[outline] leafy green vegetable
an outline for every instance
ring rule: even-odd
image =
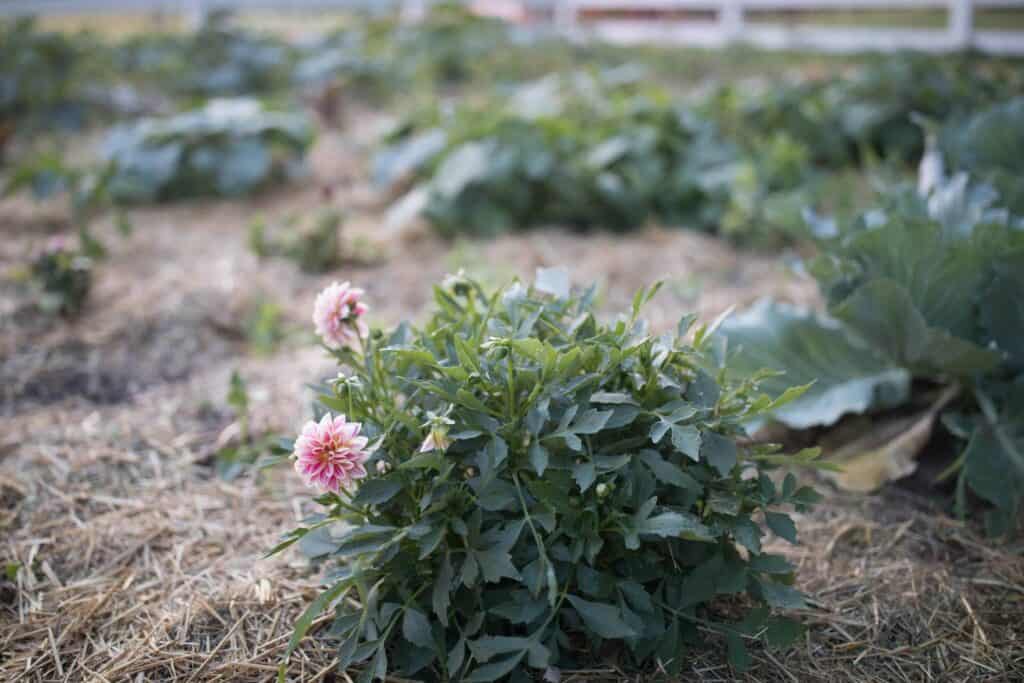
[[[823,252],[810,266],[828,303],[833,321],[796,316],[773,304],[766,304],[722,328],[738,351],[730,360],[740,371],[763,365],[787,372],[784,377],[771,380],[775,389],[817,376],[821,384],[773,415],[793,427],[828,425],[846,413],[885,409],[909,401],[909,379],[950,385],[964,396],[950,407],[943,422],[968,443],[951,470],[959,473],[957,509],[966,514],[966,490],[970,490],[996,507],[985,516],[989,530],[999,534],[1013,528],[1024,492],[1024,457],[1021,445],[1024,423],[1020,388],[1024,382],[1020,340],[1024,325],[1024,279],[1024,221],[998,206],[998,194],[990,187],[969,182],[965,174],[943,177],[941,159],[929,156],[922,162],[922,197],[899,191],[886,196],[884,208],[867,213],[842,231],[839,239],[822,242]]]
[[[265,112],[257,101],[244,100],[214,100],[201,109],[162,119],[146,119],[134,124],[115,128],[106,142],[106,154],[117,166],[111,182],[111,194],[120,202],[148,202],[211,195],[233,196],[253,193],[274,183],[293,178],[302,172],[304,154],[312,139],[310,123],[301,114]]]
[[[726,319],[719,332],[727,338],[731,351],[729,358],[731,370],[741,376],[751,374],[765,368],[784,370],[784,374],[762,380],[762,388],[773,393],[781,393],[789,387],[814,383],[803,395],[773,412],[774,418],[790,427],[800,429],[821,425],[832,425],[846,414],[857,414],[893,407],[905,403],[910,395],[910,372],[891,362],[835,320],[764,299],[750,310]]]

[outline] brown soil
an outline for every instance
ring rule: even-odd
[[[344,234],[379,240],[380,215],[363,198],[356,148],[327,137],[313,154],[315,173],[304,185],[247,202],[201,202],[132,211],[135,231],[128,239],[103,226],[112,256],[99,266],[93,296],[78,321],[48,321],[25,311],[21,291],[11,284],[0,289],[0,387],[0,521],[3,564],[20,567],[13,580],[0,579],[0,681],[273,681],[295,620],[317,590],[317,576],[296,553],[265,561],[262,554],[310,508],[309,495],[286,470],[223,482],[209,468],[210,454],[231,417],[224,403],[230,372],[237,368],[249,383],[256,429],[292,433],[307,413],[311,393],[304,385],[334,372],[313,345],[308,318],[314,294],[331,279],[352,280],[366,289],[376,320],[387,323],[419,315],[429,303],[430,286],[460,267],[493,283],[531,275],[537,266],[566,264],[577,282],[599,281],[608,313],[626,308],[634,290],[660,277],[668,282],[648,311],[654,325],[663,329],[691,310],[708,319],[729,306],[769,295],[801,302],[814,302],[814,286],[788,273],[778,256],[740,252],[711,237],[653,227],[629,236],[581,235],[552,229],[489,240],[447,243],[429,235],[387,242],[385,261],[317,276],[303,274],[288,261],[259,262],[246,248],[246,224],[255,215],[310,210],[324,201],[323,185],[333,188],[331,201],[350,215]],[[1024,681],[1024,565],[1015,549],[991,544],[919,498],[894,489],[870,498],[837,494],[821,483],[828,500],[800,522],[802,545],[775,547],[800,565],[799,584],[814,600],[804,616],[810,627],[806,639],[788,652],[754,651],[755,668],[738,677],[715,648],[687,661],[686,681]],[[276,353],[258,356],[246,342],[246,317],[260,299],[277,303],[291,332]],[[333,669],[331,644],[316,636],[306,638],[288,668],[291,681],[350,680]],[[28,228],[23,205],[13,200],[0,205],[0,214],[20,217],[1,247],[4,270],[44,241],[50,220]],[[612,667],[564,674],[566,680],[627,680]]]

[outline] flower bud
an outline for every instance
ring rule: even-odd
[[[596,491],[598,498],[604,498],[610,494],[611,490],[608,484],[603,483],[599,483],[596,487]]]
[[[392,469],[390,464],[385,460],[379,460],[376,464],[376,471],[381,475],[385,475],[389,473]]]

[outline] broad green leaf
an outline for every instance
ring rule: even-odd
[[[612,415],[614,411],[609,410],[603,411],[590,409],[584,412],[568,427],[568,431],[577,434],[595,434],[601,431]]]
[[[729,339],[729,370],[739,378],[765,368],[782,371],[783,375],[768,378],[760,383],[760,389],[774,395],[781,395],[791,388],[812,383],[803,394],[781,405],[769,408],[772,417],[790,427],[800,429],[834,424],[842,416],[902,405],[909,397],[911,375],[908,371],[882,359],[881,355],[849,332],[836,320],[768,300],[762,300],[747,312],[734,316],[723,323],[720,333]]]
[[[1000,362],[1000,354],[953,335],[944,329],[931,327],[912,301],[908,292],[897,282],[887,279],[877,279],[866,283],[832,310],[833,314],[866,339],[876,344],[897,363],[909,368],[916,373],[969,375],[990,370]]]

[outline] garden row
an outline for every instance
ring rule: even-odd
[[[594,652],[624,668],[678,675],[709,638],[724,638],[729,664],[739,672],[751,665],[749,647],[785,648],[802,636],[803,627],[786,612],[809,606],[796,584],[796,568],[764,543],[766,533],[797,544],[799,526],[788,511],[806,512],[821,496],[780,469],[818,468],[847,488],[871,490],[886,482],[870,474],[905,475],[888,469],[894,458],[913,459],[935,430],[945,429],[954,441],[943,478],[954,480],[953,508],[960,516],[982,516],[990,535],[1010,535],[1019,519],[1024,481],[1024,218],[1003,208],[995,191],[961,174],[946,176],[929,156],[918,192],[892,191],[879,208],[841,227],[810,266],[830,307],[820,316],[766,301],[748,312],[701,327],[684,315],[674,333],[653,336],[639,313],[658,288],[637,292],[631,311],[603,324],[593,312],[594,289],[573,291],[565,271],[541,269],[531,287],[518,283],[493,293],[458,275],[436,287],[434,311],[423,325],[371,331],[363,291],[338,282],[321,292],[313,309],[316,331],[342,371],[324,386],[311,423],[277,451],[318,494],[321,511],[308,517],[271,552],[297,545],[307,556],[326,565],[325,589],[299,620],[288,650],[292,652],[322,612],[334,610],[330,634],[339,641],[339,667],[361,666],[363,682],[395,675],[429,680],[512,681],[595,666]],[[883,443],[852,445],[853,458],[819,460],[819,448],[788,455],[758,435],[769,421],[797,429],[828,427],[856,414],[871,414]]]

